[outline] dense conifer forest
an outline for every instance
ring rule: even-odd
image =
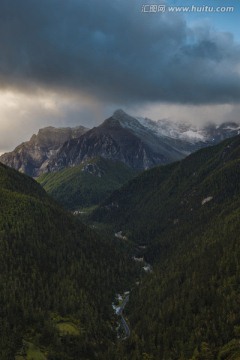
[[[128,285],[135,272],[134,265],[116,244],[105,238],[98,236],[92,231],[59,207],[34,180],[2,165],[0,165],[0,203],[1,207],[0,224],[0,266],[1,270],[0,285],[0,334],[0,356],[1,360],[23,359],[28,358],[31,347],[36,347],[33,357],[39,352],[47,359],[91,359],[105,357],[109,347],[115,339],[117,333],[113,330],[116,325],[111,306],[115,293],[124,290]]]
[[[51,196],[59,202],[64,207],[71,210],[77,210],[99,204],[115,190],[132,178],[137,175],[137,171],[130,168],[119,161],[114,161],[98,157],[86,161],[80,165],[63,169],[57,172],[47,173],[40,176],[37,180]]]
[[[210,359],[227,360],[236,360],[240,358],[240,266],[239,233],[240,203],[239,170],[240,138],[236,137],[213,147],[201,150],[181,161],[167,166],[154,168],[141,174],[116,191],[89,216],[87,225],[82,224],[79,218],[64,210],[32,179],[4,166],[0,165],[0,258],[1,275],[0,280],[0,332],[0,358],[4,360],[17,359],[76,360],[81,359],[142,360],[206,360]],[[119,317],[114,315],[111,305],[115,295],[130,289],[129,301],[124,310],[124,315],[130,330],[128,336],[119,336]],[[150,271],[143,273],[141,262],[133,261],[134,256],[143,257],[143,261],[151,264]]]
[[[113,224],[117,232],[120,228],[126,236],[138,245],[145,245],[144,256],[147,261],[153,264],[153,270],[131,294],[128,310],[129,320],[133,330],[130,338],[124,345],[126,358],[137,359],[144,358],[143,355],[150,359],[229,359],[240,359],[239,337],[240,333],[240,319],[239,312],[240,290],[239,233],[240,203],[239,170],[240,138],[237,137],[226,141],[217,146],[201,150],[182,161],[164,167],[160,167],[147,171],[113,194],[95,213],[92,217]]]

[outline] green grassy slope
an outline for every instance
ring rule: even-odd
[[[34,180],[0,164],[0,320],[0,359],[5,360],[14,359],[15,355],[21,358],[27,358],[32,350],[23,344],[29,343],[43,358],[64,360],[106,358],[105,353],[114,338],[114,332],[111,328],[111,303],[114,293],[126,287],[125,272],[133,273],[134,269],[125,256],[109,242],[100,238],[94,233],[60,208],[55,203]],[[69,324],[76,330],[74,334],[67,332],[64,336],[61,324]]]
[[[136,171],[135,171],[122,163],[101,158],[97,158],[88,161],[78,166],[70,168],[67,168],[58,172],[41,175],[38,179],[39,183],[44,187],[44,189],[60,203],[67,208],[73,210],[98,204],[102,201],[114,191],[126,182],[131,179],[136,175]]]
[[[239,359],[240,349],[239,343],[240,329],[239,307],[240,303],[240,187],[240,138],[236,137],[213,147],[201,150],[178,163],[153,169],[141,175],[112,195],[94,214],[95,219],[114,223],[116,229],[125,230],[130,239],[138,243],[147,243],[146,259],[154,264],[153,273],[149,275],[131,295],[129,306],[129,319],[133,330],[130,338],[125,345],[125,356],[132,359],[144,358],[151,359],[219,359],[224,360]]]

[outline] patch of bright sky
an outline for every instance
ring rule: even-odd
[[[239,27],[240,15],[240,0],[169,0],[168,4],[175,6],[187,6],[197,8],[196,11],[187,12],[183,12],[183,11],[179,13],[185,18],[189,26],[194,26],[195,23],[199,23],[201,21],[210,23],[216,30],[225,32],[229,32],[233,34],[236,40],[240,41]],[[227,8],[229,7],[233,7],[233,11],[229,10],[225,12],[223,8]],[[217,7],[221,7],[223,12],[217,12]],[[205,11],[205,6],[209,7],[211,11]]]
[[[205,24],[212,24],[210,26],[218,31],[232,33],[236,41],[240,42],[239,21],[240,23],[240,0],[145,0],[141,0],[141,6],[145,4],[150,5],[157,5],[166,4],[167,6],[186,7],[192,8],[192,6],[198,8],[194,11],[173,11],[173,16],[176,15],[182,16],[190,27],[195,26],[195,24],[199,25],[201,22]],[[217,7],[224,8],[232,7],[233,10],[223,11],[217,12]],[[156,16],[160,13],[150,14],[149,13],[145,15],[152,16]],[[205,11],[205,6],[209,7],[211,11]]]

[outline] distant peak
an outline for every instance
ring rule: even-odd
[[[139,122],[135,118],[125,112],[121,109],[119,109],[115,111],[112,116],[113,119],[118,121],[122,124],[128,123],[131,122],[137,122],[135,121]]]
[[[131,120],[131,117],[121,109],[117,109],[110,118],[106,119],[103,123],[102,126],[106,127],[104,126],[115,128],[121,128],[127,120],[128,122],[130,118]]]
[[[106,125],[112,127],[117,128],[121,128],[128,129],[132,131],[135,131],[143,128],[143,127],[138,120],[134,117],[128,114],[124,111],[121,109],[117,109],[110,118],[104,121],[103,125],[106,126]]]
[[[113,113],[113,117],[116,118],[124,116],[128,116],[126,112],[125,113],[122,109],[118,109]]]

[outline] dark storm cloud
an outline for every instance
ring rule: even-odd
[[[184,103],[207,103],[238,102],[240,98],[240,69],[239,64],[240,50],[230,34],[212,32],[205,27],[196,29],[189,28],[181,16],[174,14],[141,14],[141,1],[137,0],[7,0],[0,0],[0,86],[30,89],[35,87],[64,90],[88,94],[110,101],[128,102],[149,101],[164,101]]]

